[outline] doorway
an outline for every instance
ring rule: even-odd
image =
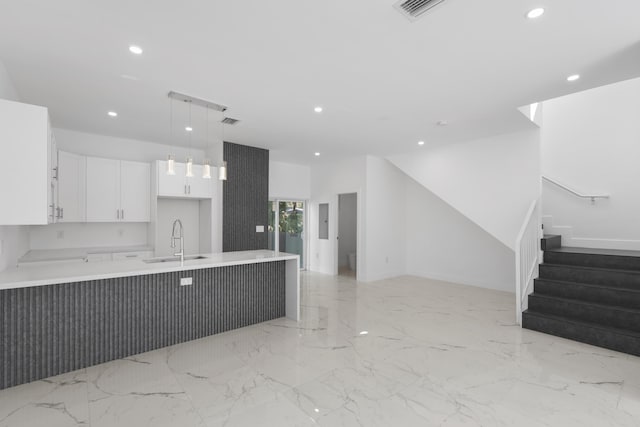
[[[356,278],[357,274],[357,232],[358,228],[357,219],[357,193],[349,193],[338,195],[338,274],[344,276]]]
[[[269,202],[268,248],[271,250],[300,255],[300,268],[304,270],[306,261],[305,257],[306,253],[305,247],[306,245],[305,230],[306,218],[306,212],[305,208],[306,202],[297,200],[275,200]]]

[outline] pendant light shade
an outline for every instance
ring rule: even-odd
[[[225,160],[219,168],[218,175],[219,180],[224,181],[228,180],[227,179],[227,163]]]
[[[169,175],[174,175],[176,174],[175,169],[175,159],[173,155],[169,154],[167,158],[166,170],[166,174]]]
[[[203,165],[203,173],[202,178],[205,179],[211,179],[211,170],[210,161],[209,159],[205,159]]]
[[[187,157],[186,164],[186,177],[193,177],[193,158],[191,157]]]

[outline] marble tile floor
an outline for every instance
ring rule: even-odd
[[[284,318],[1,391],[0,396],[0,427],[56,427],[69,426],[116,427],[313,426],[640,426],[640,358],[521,329],[515,325],[512,294],[411,277],[357,284],[354,279],[303,272],[303,320],[298,324]]]

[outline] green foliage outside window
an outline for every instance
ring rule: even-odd
[[[302,202],[281,202],[279,205],[279,219],[280,217],[279,226],[280,232],[284,232],[293,235],[299,235],[303,230],[303,219],[304,215]]]

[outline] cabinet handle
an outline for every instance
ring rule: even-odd
[[[188,187],[188,194],[191,194],[191,189],[189,184]]]
[[[52,169],[55,174],[52,178],[53,179],[58,180],[58,167],[55,167]]]
[[[117,209],[117,219],[120,219],[120,211],[121,210]]]
[[[51,215],[50,215],[53,221],[54,218],[55,220],[55,208],[53,204],[49,205],[51,209]]]
[[[60,207],[57,207],[55,208],[56,212],[56,219],[60,219],[61,218]]]
[[[64,217],[64,209],[62,208],[60,208],[60,218],[63,219]]]

